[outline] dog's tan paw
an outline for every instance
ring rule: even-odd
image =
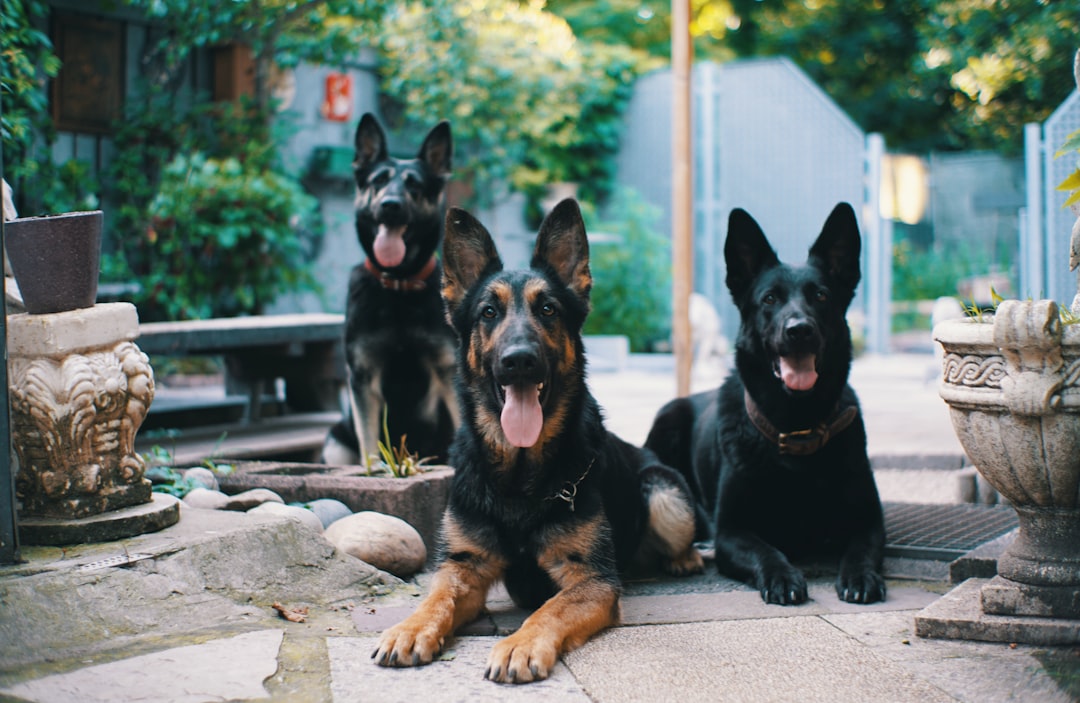
[[[500,683],[527,683],[549,678],[557,660],[558,652],[553,643],[519,636],[515,634],[499,642],[493,647],[484,676],[489,680]]]
[[[395,626],[384,632],[376,649],[371,656],[378,665],[390,667],[404,667],[428,664],[441,652],[444,642],[443,638],[431,631],[410,627],[406,622]]]
[[[662,566],[665,572],[677,576],[685,576],[704,572],[704,561],[699,551],[692,546],[683,553],[665,561]]]

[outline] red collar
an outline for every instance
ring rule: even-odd
[[[436,259],[433,255],[421,270],[411,276],[403,278],[395,276],[386,271],[381,271],[373,265],[370,258],[365,260],[365,267],[380,283],[386,290],[416,292],[424,290],[427,285],[427,281],[435,270],[436,264]]]

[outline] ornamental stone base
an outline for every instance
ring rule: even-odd
[[[146,356],[134,343],[139,331],[136,307],[127,303],[112,303],[66,312],[39,315],[19,314],[8,317],[12,442],[19,465],[15,487],[21,516],[77,519],[151,502],[151,483],[144,477],[145,463],[134,450],[134,439],[154,397],[154,374]]]

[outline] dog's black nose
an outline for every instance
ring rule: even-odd
[[[387,214],[392,213],[397,213],[403,210],[403,205],[402,200],[390,198],[384,198],[379,204],[379,206],[383,212]]]
[[[798,318],[792,318],[787,321],[784,326],[784,335],[786,340],[793,343],[798,342],[804,342],[812,339],[815,334],[815,328],[813,324],[806,319]]]
[[[501,385],[509,385],[522,382],[538,382],[542,376],[541,361],[539,355],[532,347],[524,345],[514,345],[509,347],[499,356],[496,370],[496,378]]]

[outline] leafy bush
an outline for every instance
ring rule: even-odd
[[[1009,270],[1009,261],[993,261],[985,248],[973,246],[955,246],[948,252],[939,247],[920,249],[905,239],[895,243],[893,249],[893,277],[892,300],[933,300],[942,296],[957,296],[957,283],[968,277],[985,273],[994,268]]]
[[[39,0],[0,0],[0,82],[3,104],[0,120],[5,178],[13,188],[20,215],[25,217],[47,213],[41,202],[40,185],[46,177],[41,171],[51,165],[48,153],[37,153],[35,148],[43,135],[46,142],[53,136],[48,106],[47,80],[56,76],[61,63],[54,53],[48,36],[34,26],[34,21],[48,17],[48,4]]]
[[[139,312],[146,319],[188,319],[261,313],[265,305],[280,294],[315,284],[305,265],[309,233],[318,229],[317,199],[305,192],[297,181],[233,158],[214,159],[197,152],[178,156],[165,168],[158,193],[149,206],[151,222],[144,239],[153,266],[141,279],[143,289]]]
[[[669,240],[655,230],[659,210],[646,202],[631,189],[621,189],[614,194],[610,212],[619,214],[617,219],[587,226],[592,236],[590,247],[590,267],[593,277],[592,310],[585,326],[585,334],[615,334],[629,336],[631,351],[647,351],[654,341],[667,338],[670,333],[671,291],[671,265]],[[610,242],[600,241],[600,234],[613,236],[617,240]]]
[[[420,130],[445,117],[453,122],[457,178],[472,183],[479,206],[490,205],[507,182],[534,199],[547,183],[565,181],[581,183],[583,199],[598,201],[610,191],[623,109],[630,98],[635,77],[642,66],[643,53],[623,46],[607,46],[578,40],[564,20],[545,10],[539,0],[429,0],[400,2],[389,7],[378,42],[384,115],[392,126]]]

